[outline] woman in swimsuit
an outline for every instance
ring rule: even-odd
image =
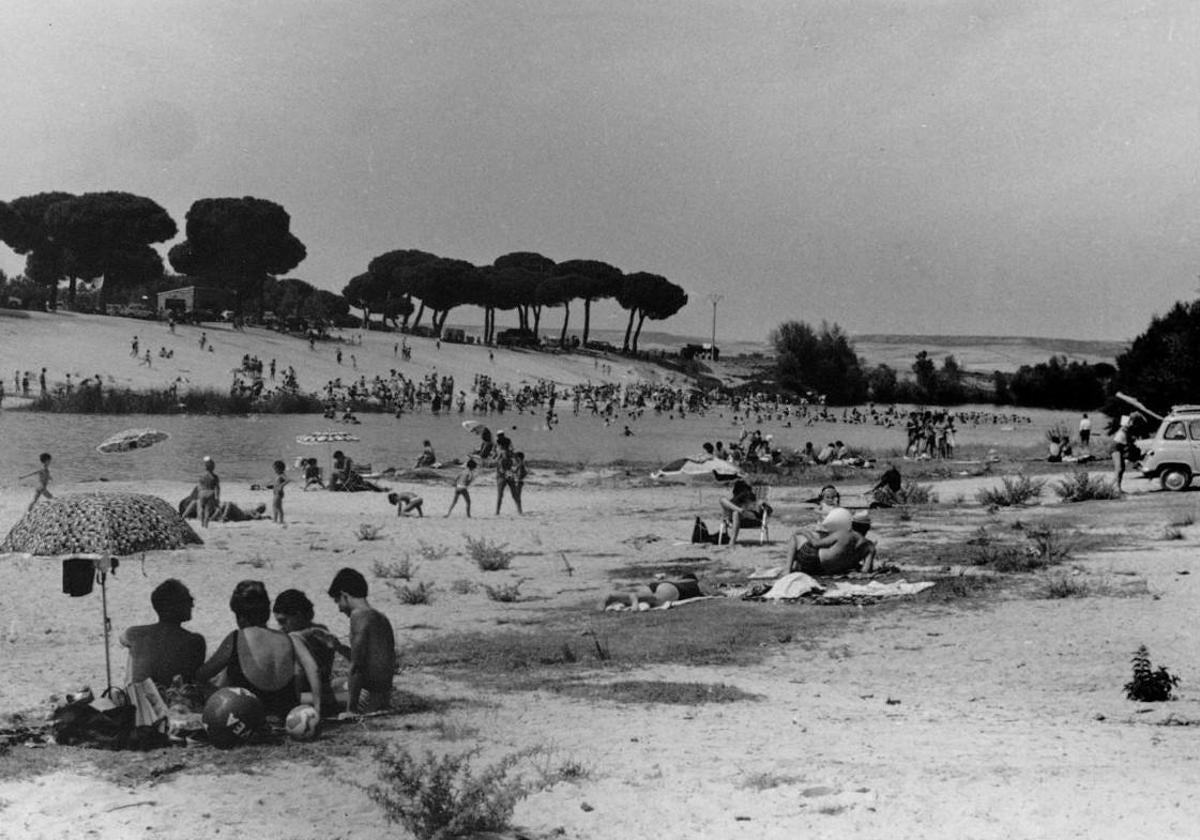
[[[264,584],[260,581],[246,580],[237,584],[230,600],[230,607],[236,617],[237,629],[225,637],[218,648],[196,673],[197,682],[206,682],[224,673],[223,685],[244,688],[252,692],[262,701],[268,715],[283,717],[300,702],[300,694],[305,682],[310,686],[321,685],[318,665],[303,640],[284,632],[268,628],[267,623],[271,615],[271,603]],[[317,692],[312,704],[320,717],[322,709],[321,692]]]

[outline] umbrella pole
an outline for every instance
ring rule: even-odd
[[[108,573],[104,570],[100,570],[99,574],[102,596],[102,608],[106,674],[106,686],[102,696],[107,696],[111,693],[112,685],[110,651],[110,631],[111,625],[107,610],[106,582]]]

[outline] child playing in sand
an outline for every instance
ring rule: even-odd
[[[389,503],[397,508],[397,516],[403,516],[415,510],[418,516],[423,518],[423,498],[416,494],[405,491],[389,493],[387,497]]]
[[[477,462],[472,458],[467,461],[464,469],[457,475],[455,483],[455,492],[449,509],[445,515],[447,519],[453,510],[459,498],[464,498],[467,519],[471,517],[471,501],[468,488],[474,479]]]
[[[284,525],[284,515],[283,508],[284,488],[290,481],[285,475],[286,465],[283,460],[276,460],[273,465],[275,474],[273,483],[272,516],[273,523]]]
[[[350,659],[350,673],[345,686],[346,712],[350,714],[375,712],[387,709],[390,705],[393,677],[396,661],[394,630],[388,619],[367,602],[368,587],[365,577],[354,569],[342,568],[335,576],[327,592],[342,613],[348,616],[350,623],[350,644],[348,649],[339,643],[338,651]]]
[[[32,509],[39,499],[43,496],[48,499],[54,499],[48,488],[51,478],[49,467],[51,462],[51,455],[43,452],[39,457],[41,467],[37,470],[19,477],[21,479],[37,476],[37,485],[33,499],[30,504],[28,510]]]

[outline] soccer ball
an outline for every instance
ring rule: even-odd
[[[248,740],[266,721],[265,710],[260,700],[250,691],[237,687],[226,687],[219,690],[211,696],[205,705],[202,718],[211,743],[221,749],[226,749]]]
[[[300,741],[315,739],[319,722],[318,714],[313,706],[304,704],[297,706],[290,711],[285,720],[285,729],[290,737]]]

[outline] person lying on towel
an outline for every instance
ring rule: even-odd
[[[605,609],[614,604],[627,605],[634,610],[641,609],[640,604],[645,604],[649,607],[657,607],[669,603],[703,596],[696,576],[691,573],[686,573],[677,579],[653,581],[649,584],[636,586],[632,590],[624,592],[615,592],[607,596],[603,606]]]

